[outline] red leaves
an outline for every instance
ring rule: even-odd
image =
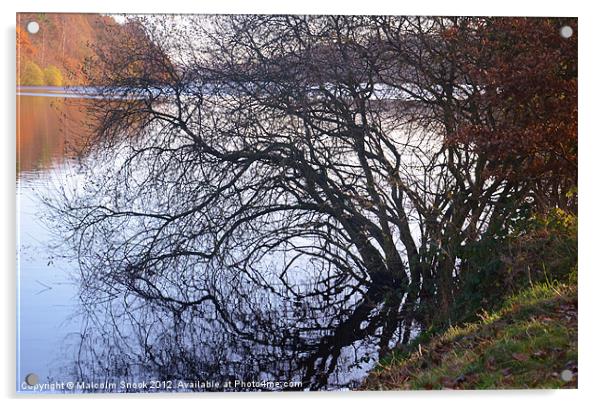
[[[465,71],[471,76],[470,80],[483,90],[471,97],[473,113],[472,119],[458,124],[456,132],[448,137],[448,143],[486,156],[491,175],[514,179],[555,180],[561,184],[576,185],[577,169],[577,51],[576,34],[568,39],[562,38],[558,31],[561,25],[568,23],[576,32],[577,24],[576,20],[562,21],[556,19],[496,18],[475,32],[476,40],[455,44],[462,52],[458,53]]]

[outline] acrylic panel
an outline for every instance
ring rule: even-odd
[[[577,388],[577,18],[284,15],[153,15],[18,13],[17,18],[17,359],[16,388],[19,393],[157,392],[561,388]]]

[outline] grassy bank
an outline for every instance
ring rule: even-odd
[[[439,389],[506,389],[529,388],[577,388],[577,288],[575,283],[535,285],[508,300],[494,312],[483,314],[478,322],[450,328],[446,331],[427,339],[419,338],[408,351],[395,351],[381,361],[363,384],[364,390]]]

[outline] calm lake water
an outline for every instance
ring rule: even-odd
[[[21,390],[21,383],[27,374],[36,374],[41,382],[52,381],[61,376],[61,366],[70,356],[67,352],[69,335],[79,332],[77,300],[77,287],[73,277],[77,270],[76,264],[54,255],[50,247],[53,237],[52,231],[42,222],[47,208],[40,199],[51,187],[69,176],[70,169],[71,145],[83,132],[77,125],[83,115],[78,108],[69,104],[61,97],[51,97],[47,92],[52,90],[40,90],[30,89],[28,96],[17,96],[17,158],[18,262],[18,294],[17,389]],[[38,92],[45,92],[45,96],[32,96]]]
[[[55,246],[62,239],[53,230],[51,208],[43,202],[63,185],[81,183],[76,152],[87,131],[80,93],[53,88],[22,88],[17,91],[17,138],[18,279],[17,390],[24,392],[37,392],[23,386],[24,377],[32,373],[37,375],[40,383],[68,382],[72,381],[107,382],[154,380],[168,381],[171,385],[154,390],[187,391],[175,384],[204,382],[223,383],[233,380],[253,380],[303,381],[305,389],[347,389],[358,385],[378,359],[378,335],[363,332],[381,317],[378,307],[362,305],[363,309],[349,305],[330,305],[332,298],[308,304],[272,298],[269,293],[253,292],[253,287],[223,288],[222,294],[237,304],[231,317],[234,325],[254,331],[251,336],[237,333],[220,322],[217,310],[205,307],[176,314],[138,300],[119,306],[106,307],[90,305],[82,306],[79,266],[73,252],[63,246]],[[256,302],[247,309],[242,304],[251,298]],[[393,335],[392,344],[402,336],[399,332]],[[246,293],[244,297],[236,298],[238,292]]]

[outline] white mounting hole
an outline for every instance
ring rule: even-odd
[[[27,27],[27,31],[31,34],[35,34],[39,31],[40,27],[38,23],[36,21],[32,21],[28,23],[26,27]]]
[[[567,369],[562,371],[560,376],[563,381],[568,382],[572,380],[573,379],[573,375],[572,371]]]
[[[573,28],[567,25],[560,28],[560,34],[563,38],[567,39],[570,38],[573,34]]]
[[[39,381],[39,380],[38,376],[34,373],[30,373],[26,375],[25,380],[26,384],[30,386],[32,386],[36,385]]]

